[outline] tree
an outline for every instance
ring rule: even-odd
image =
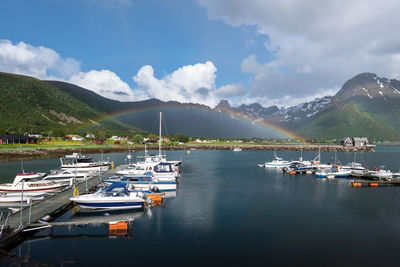
[[[133,138],[133,142],[138,144],[142,144],[143,142],[143,136],[140,134],[136,134]]]

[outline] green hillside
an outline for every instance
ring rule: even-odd
[[[374,140],[400,140],[400,135],[397,129],[386,120],[383,120],[367,110],[363,105],[350,102],[342,103],[334,105],[312,118],[295,125],[291,125],[299,135],[309,138],[318,138],[335,139],[342,138],[346,136],[365,136]]]
[[[91,132],[102,131],[108,133],[126,132],[128,130],[141,131],[116,120],[105,121],[100,124],[94,124],[91,122],[108,115],[105,113],[94,109],[85,104],[77,99],[50,85],[37,79],[30,77],[5,73],[0,73],[0,101],[1,105],[0,122],[0,133],[8,132],[13,133],[36,132],[47,133],[51,135],[63,135],[67,133],[76,133],[81,134]]]

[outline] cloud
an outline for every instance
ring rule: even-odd
[[[236,84],[230,84],[223,86],[222,86],[216,91],[216,95],[220,98],[226,99],[227,98],[244,96],[248,94],[248,92],[243,85],[244,84],[238,83]]]
[[[59,54],[52,49],[41,46],[37,47],[21,42],[14,45],[8,40],[0,40],[0,70],[15,73],[33,76],[42,79],[48,78],[53,76],[55,77],[66,78],[80,70],[80,65],[77,60],[70,58],[61,58]]]
[[[268,62],[258,62],[256,55],[250,55],[243,60],[241,68],[243,72],[248,73],[252,75],[249,99],[259,99],[268,97],[270,102],[283,103],[288,97],[302,99],[317,95],[321,92],[336,90],[348,79],[361,72],[374,72],[381,76],[392,78],[400,78],[400,32],[395,30],[395,25],[400,25],[400,17],[398,13],[400,2],[392,0],[368,0],[364,1],[350,0],[345,2],[338,0],[321,2],[316,0],[307,0],[303,1],[289,0],[276,1],[270,0],[263,1],[251,0],[247,1],[235,0],[223,0],[219,1],[205,0],[198,0],[200,4],[206,7],[211,18],[220,20],[234,27],[245,26],[254,27],[258,34],[267,35],[269,41],[265,43],[265,49],[275,58]]]
[[[134,92],[127,83],[122,81],[115,73],[108,70],[103,70],[99,71],[95,70],[92,70],[88,72],[80,72],[72,76],[68,81],[72,83],[91,90],[107,98],[123,101],[131,101],[142,100],[146,97],[140,92]]]
[[[138,87],[138,90],[150,98],[157,98],[164,101],[177,101],[186,103],[188,102],[204,104],[212,106],[218,104],[218,99],[216,95],[216,87],[215,82],[217,69],[212,62],[208,61],[207,62],[184,66],[167,75],[160,79],[155,78],[152,66],[147,65],[142,67],[133,78]]]

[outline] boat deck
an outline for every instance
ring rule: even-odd
[[[33,203],[31,207],[27,206],[22,209],[22,226],[21,223],[21,212],[19,211],[9,216],[6,224],[6,219],[4,214],[0,221],[0,226],[1,228],[4,224],[7,231],[2,231],[0,238],[0,247],[5,247],[14,241],[34,223],[37,225],[36,223],[46,216],[57,213],[63,210],[71,204],[69,198],[73,196],[73,189],[71,186],[53,195],[46,196],[43,200]],[[89,190],[102,182],[106,179],[113,175],[118,171],[126,167],[128,165],[121,165],[116,168],[108,171],[100,175],[91,178],[87,180],[87,189]],[[78,191],[82,193],[86,192],[86,180],[77,184]]]

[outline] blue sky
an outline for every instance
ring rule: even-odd
[[[277,104],[281,106],[293,104],[327,94],[335,93],[345,81],[360,72],[373,71],[390,78],[398,76],[399,59],[397,50],[393,51],[393,45],[397,44],[397,34],[388,41],[389,45],[382,45],[379,53],[373,56],[372,49],[364,44],[367,40],[379,43],[383,39],[382,30],[390,24],[397,23],[397,19],[382,19],[383,15],[390,15],[390,9],[377,14],[382,18],[366,30],[376,12],[375,4],[379,1],[368,1],[356,22],[345,20],[348,16],[339,5],[318,6],[312,1],[304,1],[301,6],[294,1],[287,0],[281,5],[272,1],[259,1],[163,0],[83,0],[69,1],[39,0],[35,1],[7,0],[2,2],[2,15],[0,19],[0,38],[3,42],[0,48],[0,70],[31,75],[44,79],[57,79],[73,82],[108,97],[121,100],[139,100],[151,97],[212,105],[225,98],[236,104],[258,102],[264,105]],[[347,12],[356,12],[359,7],[356,1],[350,1]],[[35,60],[16,56],[29,53],[35,54]],[[396,2],[388,1],[387,6],[396,7]],[[35,63],[40,62],[45,69],[38,71],[41,66]],[[362,37],[358,36],[359,29],[363,29]]]

